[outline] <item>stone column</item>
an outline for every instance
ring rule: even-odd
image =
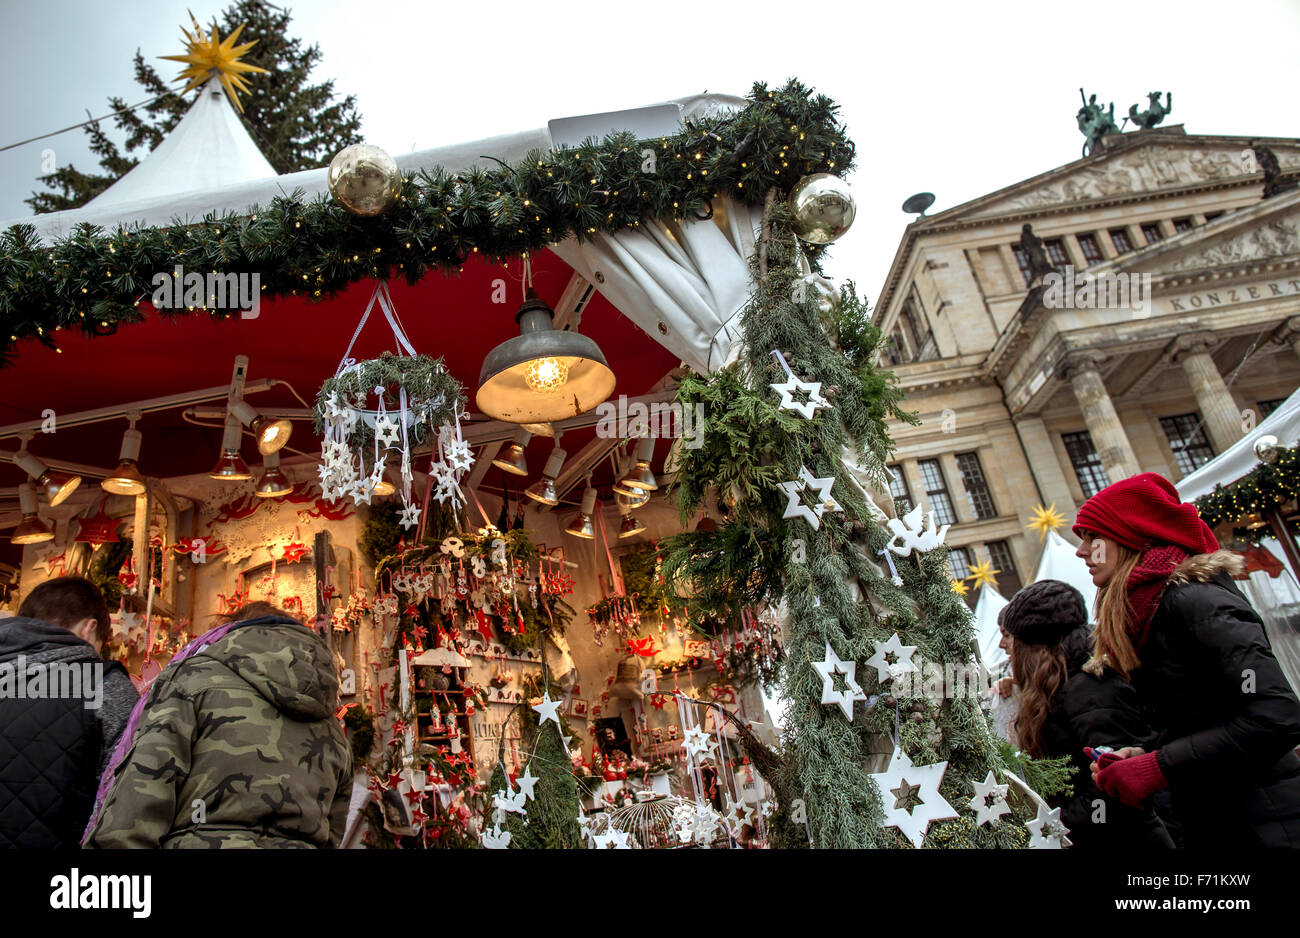
[[[1093,354],[1075,353],[1065,361],[1060,372],[1070,383],[1081,408],[1085,422],[1101,462],[1111,482],[1120,481],[1141,471],[1130,442],[1115,409],[1099,370],[1100,358]]]
[[[1068,517],[1072,516],[1076,508],[1070,493],[1068,482],[1044,422],[1039,416],[1027,415],[1013,419],[1015,427],[1028,460],[1029,466],[1044,500],[1045,507],[1055,503],[1059,511]]]
[[[1172,360],[1184,368],[1196,398],[1205,430],[1217,454],[1223,452],[1239,440],[1243,434],[1241,413],[1210,354],[1216,343],[1210,333],[1198,333],[1179,337],[1174,342]]]

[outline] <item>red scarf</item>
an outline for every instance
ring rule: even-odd
[[[1133,642],[1135,650],[1140,653],[1149,636],[1152,620],[1171,576],[1176,567],[1190,555],[1184,548],[1171,545],[1164,545],[1151,548],[1142,553],[1136,565],[1128,578],[1126,585],[1132,616],[1127,625],[1127,631]]]

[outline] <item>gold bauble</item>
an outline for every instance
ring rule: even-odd
[[[811,244],[823,245],[835,241],[849,229],[855,217],[855,205],[847,184],[840,178],[828,173],[818,173],[800,179],[791,192],[788,201],[794,230],[798,237]]]
[[[331,161],[328,173],[328,184],[332,196],[352,213],[365,217],[378,215],[392,206],[401,192],[403,177],[394,159],[381,148],[368,144],[354,144],[343,149]]]

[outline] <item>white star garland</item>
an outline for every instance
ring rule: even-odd
[[[870,776],[877,783],[885,814],[885,826],[897,828],[917,849],[921,847],[930,823],[940,820],[955,818],[959,815],[939,792],[948,761],[922,766],[915,766],[905,752],[895,747],[888,769]],[[920,803],[908,810],[909,794],[913,790]]]
[[[841,661],[827,640],[824,660],[812,662],[813,668],[821,676],[823,683],[821,701],[823,705],[838,704],[848,720],[852,721],[854,702],[858,700],[867,700],[867,696],[855,680],[856,662],[851,660],[847,662]],[[843,691],[835,690],[833,675],[838,673],[843,676],[846,687]]]
[[[842,506],[831,496],[831,489],[834,481],[834,477],[820,478],[814,477],[805,466],[801,466],[799,479],[778,483],[777,487],[787,495],[788,502],[783,514],[783,518],[803,517],[815,530],[819,530],[820,520],[825,511],[842,512]],[[815,490],[818,503],[810,508],[802,503],[801,494],[805,488],[811,488]]]
[[[406,504],[401,511],[399,520],[402,526],[409,529],[418,525],[421,510],[418,506],[411,504]]]
[[[379,446],[384,449],[393,448],[399,448],[401,444],[400,424],[387,415],[383,415],[377,419],[375,429],[376,440]]]

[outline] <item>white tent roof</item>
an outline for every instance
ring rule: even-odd
[[[1270,434],[1276,436],[1281,446],[1292,447],[1300,440],[1300,391],[1296,391],[1251,433],[1183,479],[1175,486],[1183,501],[1191,501],[1213,491],[1216,484],[1231,484],[1247,474],[1260,463],[1254,452],[1254,443],[1259,437]]]
[[[328,190],[326,167],[278,176],[250,138],[219,85],[209,81],[183,120],[145,160],[98,197],[78,209],[0,221],[0,231],[19,223],[31,224],[46,242],[67,236],[79,222],[108,227],[136,223],[156,227],[200,221],[207,212],[245,213],[252,205],[268,205],[273,198],[302,190],[307,201]],[[488,156],[513,164],[535,149],[546,151],[554,146],[547,127],[397,155],[393,154],[399,168],[408,173],[439,166],[451,172],[486,163],[481,157]],[[705,93],[672,100],[685,120],[737,111],[747,103],[740,97]]]
[[[1034,577],[1034,582],[1051,579],[1065,582],[1076,588],[1082,594],[1090,616],[1094,605],[1097,590],[1083,560],[1075,555],[1075,548],[1054,531],[1049,531],[1047,536],[1037,570]]]
[[[173,198],[189,193],[273,178],[276,172],[249,135],[223,90],[219,78],[212,78],[204,85],[193,105],[176,126],[145,159],[85,206],[86,210],[99,211],[120,209],[141,201],[160,198]]]
[[[992,585],[986,583],[981,586],[980,594],[974,609],[974,626],[976,639],[983,664],[990,672],[996,671],[1009,657],[999,646],[1001,636],[997,618],[1000,611],[1009,603]]]

